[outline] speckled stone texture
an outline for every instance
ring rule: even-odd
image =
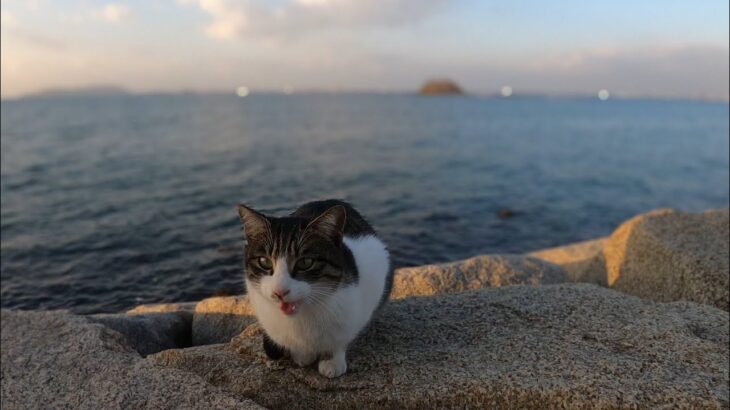
[[[180,313],[187,312],[192,315],[198,302],[184,302],[180,303],[169,303],[149,304],[139,305],[127,311],[126,314],[132,315],[154,313]]]
[[[465,290],[520,284],[535,285],[561,283],[566,281],[564,272],[556,265],[534,258],[517,255],[490,255],[476,257],[453,263],[399,269],[395,272],[392,298],[401,298],[406,296],[461,292]],[[255,322],[253,310],[245,296],[209,297],[199,302],[193,309],[192,345],[226,343],[248,326]],[[176,305],[158,305],[147,308],[141,311],[153,310],[166,312],[175,311]]]
[[[532,252],[528,255],[560,266],[566,273],[567,278],[571,282],[581,282],[592,283],[604,286],[607,286],[607,276],[603,251],[604,246],[608,238],[601,238],[590,240]]]
[[[140,306],[124,314],[81,317],[62,311],[44,312],[2,311],[1,376],[2,408],[206,409],[301,408],[387,409],[397,408],[730,408],[728,385],[730,381],[730,317],[728,311],[728,209],[691,214],[659,209],[626,222],[609,238],[520,255],[490,255],[447,264],[397,270],[391,300],[349,352],[347,374],[333,381],[320,376],[315,368],[297,369],[289,361],[272,362],[265,358],[261,343],[261,332],[245,296],[208,298],[200,302]],[[585,281],[612,287],[616,290],[589,284],[565,283]]]
[[[611,236],[604,246],[608,285],[618,290],[634,295],[659,301],[685,300],[712,305],[728,311],[730,307],[730,267],[729,263],[730,237],[729,209],[712,210],[701,213],[686,213],[665,209],[640,215],[622,224]]]
[[[42,311],[34,312],[2,310],[0,314],[1,330],[0,359],[2,409],[216,409],[262,409],[248,399],[234,397],[191,373],[158,365],[141,357],[121,334],[85,317],[75,316],[63,311]]]
[[[289,361],[273,362],[266,359],[261,344],[261,329],[254,324],[230,343],[164,351],[147,358],[155,363],[196,374],[234,397],[251,400],[272,409],[341,408],[345,409],[442,408],[728,408],[728,337],[730,320],[728,312],[709,306],[683,302],[664,304],[651,302],[589,284],[565,284],[539,287],[515,286],[424,297],[413,297],[391,301],[349,353],[349,370],[342,378],[331,380],[319,376],[315,368],[295,369]]]
[[[187,347],[191,346],[191,334],[192,314],[184,311],[175,311],[171,312],[135,314],[131,315],[123,314],[100,314],[87,316],[91,321],[99,323],[124,335],[130,346],[143,356],[163,350],[172,348]]]
[[[395,299],[407,296],[462,292],[466,290],[522,284],[529,285],[538,285],[562,283],[568,281],[565,272],[557,265],[529,256],[504,254],[506,255],[484,255],[456,262],[399,269],[395,272],[391,298]]]
[[[256,322],[253,309],[249,303],[247,296],[229,296],[227,297],[213,297],[202,300],[196,306],[193,318],[192,329],[192,337],[193,345],[198,345],[228,342],[234,337],[240,333],[248,326]]]

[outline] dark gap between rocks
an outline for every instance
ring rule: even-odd
[[[193,331],[193,316],[192,312],[179,311],[166,313],[124,314],[102,314],[87,316],[90,320],[103,325],[122,334],[126,339],[131,347],[143,357],[168,349],[192,347]]]

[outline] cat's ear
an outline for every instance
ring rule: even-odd
[[[322,235],[327,238],[337,242],[341,241],[344,234],[344,230],[346,219],[346,211],[344,207],[340,205],[336,205],[326,210],[311,222],[310,222],[305,231],[306,232],[315,232]]]
[[[267,218],[262,214],[243,204],[238,204],[237,207],[240,218],[244,228],[244,234],[247,240],[269,234],[270,228],[270,224]]]

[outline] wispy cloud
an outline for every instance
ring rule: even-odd
[[[128,19],[131,15],[131,12],[128,6],[117,4],[111,3],[104,6],[97,14],[101,19],[107,22],[111,23],[116,24]]]
[[[64,11],[58,14],[58,19],[61,23],[75,25],[82,25],[95,22],[99,22],[116,25],[129,20],[133,14],[131,8],[125,5],[113,3],[109,3],[100,8],[84,11]]]
[[[248,36],[279,37],[290,37],[313,31],[335,28],[352,28],[396,26],[415,22],[433,14],[450,0],[292,0],[275,6],[261,0],[238,1],[230,0],[178,0],[183,4],[194,4],[214,19],[206,28],[206,33],[212,38],[225,39]]]

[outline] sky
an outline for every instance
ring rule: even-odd
[[[46,90],[107,85],[120,86],[134,92],[231,91],[242,85],[254,91],[415,91],[428,78],[452,78],[471,94],[494,94],[507,84],[517,93],[578,94],[595,95],[601,88],[625,97],[691,98],[728,100],[729,43],[728,0],[554,0],[140,0],[118,1],[80,0],[3,0],[1,4],[1,94],[5,99]]]

